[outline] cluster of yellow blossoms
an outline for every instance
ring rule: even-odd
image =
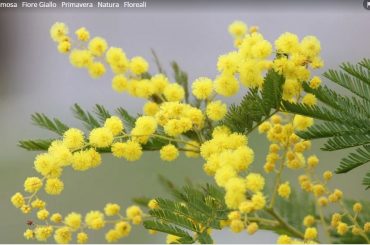
[[[64,167],[71,167],[77,171],[83,171],[100,166],[101,160],[100,149],[110,149],[113,156],[131,161],[140,159],[147,143],[152,139],[160,139],[167,143],[158,149],[162,160],[172,161],[179,157],[179,151],[184,151],[187,157],[201,157],[206,161],[202,168],[209,175],[214,176],[217,185],[226,190],[225,201],[230,211],[228,219],[222,223],[236,233],[245,230],[251,235],[259,229],[258,211],[266,210],[276,216],[274,205],[276,198],[289,199],[291,191],[290,182],[281,180],[283,169],[303,169],[306,173],[298,178],[303,190],[313,193],[320,208],[332,203],[340,203],[344,209],[341,190],[328,191],[327,183],[333,175],[329,170],[323,174],[323,180],[315,180],[313,172],[319,160],[315,155],[305,158],[303,153],[310,148],[311,142],[300,139],[294,132],[305,130],[313,124],[313,119],[298,115],[292,117],[276,115],[272,116],[270,120],[259,125],[259,133],[266,133],[268,139],[271,143],[264,167],[266,174],[275,174],[275,186],[272,194],[264,193],[265,179],[262,174],[249,171],[249,167],[254,160],[254,152],[248,145],[248,139],[245,135],[231,132],[227,127],[217,124],[227,114],[227,105],[220,100],[215,100],[216,96],[233,96],[239,91],[239,82],[248,88],[261,88],[264,81],[264,73],[271,68],[286,78],[283,87],[283,99],[313,105],[317,102],[313,94],[302,95],[302,81],[310,81],[309,85],[314,89],[319,88],[321,80],[317,77],[311,77],[309,68],[315,69],[324,66],[320,56],[320,43],[314,36],[308,36],[299,41],[298,37],[291,33],[284,33],[275,42],[275,52],[271,43],[263,38],[256,27],[248,28],[243,22],[237,21],[229,25],[229,31],[234,37],[237,50],[220,56],[217,63],[217,68],[220,73],[214,80],[206,77],[199,77],[191,84],[192,95],[200,102],[198,106],[185,103],[185,89],[177,83],[171,81],[163,74],[149,75],[149,63],[140,56],[129,59],[121,48],[109,47],[107,41],[100,37],[90,38],[90,32],[83,27],[75,31],[76,39],[68,35],[68,27],[63,23],[56,22],[50,29],[51,38],[58,44],[58,51],[68,55],[72,65],[78,68],[86,68],[92,78],[98,78],[106,74],[106,67],[110,67],[113,74],[112,87],[116,92],[127,92],[132,96],[148,100],[143,107],[144,115],[137,118],[134,126],[129,133],[118,116],[107,118],[103,126],[92,130],[87,134],[76,128],[67,129],[62,138],[52,142],[47,152],[37,155],[34,162],[34,168],[42,177],[28,177],[24,183],[24,190],[28,196],[19,192],[12,196],[11,202],[26,215],[35,209],[37,219],[45,224],[32,223],[23,235],[27,238],[45,242],[52,235],[57,243],[71,243],[75,232],[77,243],[85,243],[89,240],[86,230],[99,230],[112,223],[113,227],[105,235],[107,242],[114,242],[130,233],[132,224],[139,225],[146,216],[138,206],[127,207],[125,216],[120,213],[120,205],[108,203],[103,212],[94,210],[87,213],[83,219],[81,214],[72,212],[64,217],[58,213],[50,214],[46,207],[46,203],[38,197],[42,187],[48,195],[59,195],[63,190],[64,184],[61,178]],[[370,229],[370,223],[366,223],[364,227],[360,227],[356,219],[362,208],[360,202],[353,206],[354,216],[347,212],[334,214],[330,225],[342,236],[352,227],[352,233],[367,238],[366,234]],[[308,214],[303,222],[307,228],[303,234],[290,227],[301,240],[297,240],[285,235],[279,236],[278,243],[317,242],[318,233],[315,227],[316,218]],[[349,225],[341,220],[344,215],[349,216],[353,223]],[[158,208],[155,200],[151,200],[148,205],[150,209]],[[325,229],[331,229],[326,225],[322,210],[320,216]],[[169,235],[168,242],[176,241],[177,237]],[[116,218],[108,221],[106,217]],[[269,60],[273,53],[275,58]]]
[[[217,67],[221,75],[215,80],[216,90],[219,94],[226,96],[230,96],[237,93],[239,86],[236,78],[239,77],[239,81],[248,88],[260,88],[263,84],[264,71],[271,69],[283,75],[286,79],[283,86],[283,99],[291,101],[296,101],[301,94],[302,88],[302,81],[310,81],[310,72],[309,68],[315,69],[323,67],[323,62],[319,55],[321,50],[320,43],[316,37],[312,36],[306,36],[300,42],[298,37],[294,34],[286,32],[276,39],[275,43],[275,52],[271,43],[262,36],[257,27],[252,27],[248,30],[247,26],[243,22],[235,21],[229,27],[229,31],[235,39],[234,43],[238,51],[233,51],[219,57]],[[320,83],[320,79],[314,76],[312,84],[317,88]],[[309,95],[307,100],[311,105],[315,99],[313,95]],[[275,54],[272,60],[268,58]]]

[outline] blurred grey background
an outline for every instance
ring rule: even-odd
[[[258,25],[264,36],[272,41],[285,31],[296,33],[301,37],[305,35],[315,35],[321,40],[323,57],[326,65],[318,74],[329,68],[334,68],[344,61],[356,62],[365,57],[370,57],[370,12],[362,8],[362,0],[349,1],[230,1],[148,1],[146,9],[4,9],[0,9],[0,158],[0,243],[24,243],[23,234],[28,218],[10,205],[9,198],[15,192],[23,189],[23,182],[26,177],[36,175],[33,169],[33,159],[37,153],[24,151],[16,146],[19,139],[50,137],[52,135],[30,124],[30,115],[35,112],[43,112],[53,117],[57,117],[72,126],[81,126],[71,115],[70,106],[76,102],[90,110],[97,102],[111,109],[122,106],[132,113],[140,112],[144,101],[115,93],[110,87],[110,74],[99,80],[92,80],[85,70],[74,69],[69,63],[68,57],[59,54],[49,36],[49,27],[58,20],[69,24],[71,32],[82,26],[88,28],[93,36],[98,35],[106,38],[110,45],[122,47],[129,56],[141,55],[151,62],[151,72],[155,71],[150,49],[154,48],[169,72],[169,62],[175,60],[188,72],[191,81],[199,76],[215,77],[217,56],[233,49],[232,40],[227,31],[228,25],[235,20],[243,20],[249,25]],[[202,160],[190,161],[182,158],[171,164],[162,163],[157,153],[146,153],[140,162],[129,163],[106,156],[102,165],[98,168],[83,173],[66,170],[62,177],[65,182],[65,190],[61,196],[48,198],[50,212],[58,211],[64,214],[71,211],[84,212],[93,209],[102,209],[107,202],[116,202],[128,206],[132,197],[166,195],[156,179],[161,173],[181,185],[186,177],[198,183],[213,181],[202,172]],[[364,191],[361,182],[365,166],[345,175],[334,177],[334,184],[343,189],[346,195],[351,198],[368,199],[369,193]],[[260,232],[251,237],[244,234],[235,235],[225,231],[214,233],[216,243],[274,243],[277,235],[267,232]],[[132,235],[122,240],[121,243],[164,243],[164,235],[150,236],[141,228],[135,228]],[[323,142],[314,142],[313,152],[321,157],[320,170],[334,169],[343,155],[322,152],[318,149]],[[249,140],[257,156],[253,168],[260,169],[263,164],[267,146],[265,139],[254,133]],[[94,231],[90,243],[104,243],[104,233]],[[236,98],[226,100],[229,104],[242,98],[242,91]],[[292,174],[286,177],[295,178]]]

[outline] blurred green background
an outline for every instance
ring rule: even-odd
[[[19,139],[51,137],[48,133],[31,125],[29,116],[34,112],[44,112],[53,117],[58,117],[71,126],[81,126],[71,115],[70,106],[77,102],[87,109],[91,109],[95,103],[106,105],[110,110],[122,105],[132,113],[140,112],[144,101],[115,93],[110,87],[110,74],[99,80],[90,79],[85,71],[74,69],[68,62],[68,58],[57,53],[55,45],[49,38],[48,29],[56,21],[63,21],[70,25],[71,32],[82,25],[91,30],[91,34],[105,37],[111,45],[123,47],[129,56],[142,55],[150,61],[154,73],[154,64],[150,54],[150,48],[154,48],[165,65],[172,60],[178,61],[184,70],[189,71],[190,81],[200,76],[215,77],[217,56],[233,49],[232,41],[227,32],[227,25],[236,19],[244,20],[250,25],[258,25],[266,38],[272,41],[285,31],[297,33],[301,38],[305,35],[316,35],[321,40],[326,68],[335,68],[343,61],[355,62],[364,57],[370,57],[368,46],[370,42],[370,32],[364,32],[369,22],[369,12],[364,12],[361,1],[354,1],[350,4],[327,5],[323,2],[321,6],[296,4],[289,2],[272,8],[254,3],[247,6],[240,2],[233,5],[182,5],[150,6],[144,10],[0,10],[0,28],[2,35],[0,43],[0,192],[0,243],[24,243],[23,232],[27,227],[26,221],[33,218],[24,215],[10,205],[9,200],[12,194],[23,189],[23,182],[26,177],[37,175],[33,168],[33,159],[37,153],[24,151],[16,146]],[[164,175],[181,186],[187,177],[197,184],[213,181],[202,172],[202,160],[189,160],[182,157],[171,164],[161,162],[157,153],[146,153],[140,161],[131,164],[105,155],[101,167],[85,172],[76,172],[66,169],[62,176],[66,187],[61,196],[53,197],[43,196],[48,202],[48,209],[52,212],[57,211],[63,214],[73,211],[84,213],[93,209],[102,209],[107,202],[116,202],[125,207],[131,204],[131,198],[141,196],[155,197],[167,195],[158,182],[158,174]],[[347,197],[368,200],[369,196],[361,184],[365,166],[347,174],[335,176],[332,185],[342,189]],[[238,235],[223,231],[213,233],[217,243],[274,243],[277,235],[261,231],[254,236]],[[323,142],[315,141],[311,152],[318,155],[321,160],[319,171],[334,169],[345,152],[338,153],[322,152],[319,149]],[[255,151],[256,159],[251,169],[258,171],[262,167],[267,149],[267,143],[264,137],[254,133],[249,138],[250,145]],[[131,236],[122,240],[121,243],[164,243],[164,235],[150,236],[141,228],[135,227]],[[90,243],[104,243],[104,232],[93,232]],[[296,180],[296,174],[288,170],[284,178]],[[224,100],[230,103],[240,100],[243,90],[237,97]]]

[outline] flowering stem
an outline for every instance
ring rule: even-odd
[[[272,113],[268,115],[267,115],[265,119],[258,123],[249,130],[246,134],[247,135],[251,133],[259,126],[264,122],[271,118],[271,117],[279,112],[278,108],[277,110],[276,110]]]
[[[291,226],[283,220],[283,218],[277,213],[276,212],[273,208],[265,208],[266,212],[268,213],[278,221],[280,225],[288,231],[295,236],[299,238],[304,239],[304,234],[298,230]]]
[[[185,144],[193,147],[198,148],[199,146],[192,144],[184,140],[178,139],[173,138],[161,135],[156,134],[146,135],[137,135],[125,134],[114,138],[116,139],[120,139],[130,137],[139,137],[152,136],[158,138],[167,140],[171,141],[175,141],[180,143],[184,143]]]
[[[322,225],[327,237],[329,245],[333,243],[331,239],[331,236],[330,235],[328,226],[325,220],[322,208],[319,204],[317,209],[318,209],[321,222]]]
[[[262,224],[268,226],[272,228],[278,226],[280,223],[274,220],[261,218],[255,217],[248,217],[247,220],[253,222],[257,222],[258,224]]]
[[[275,180],[274,190],[272,194],[271,200],[269,206],[269,208],[273,208],[275,201],[278,190],[281,180],[281,175],[283,171],[284,167],[284,165],[286,157],[287,148],[286,148],[283,154],[283,157],[281,162],[280,165],[279,169],[276,175]]]
[[[346,213],[348,217],[353,223],[355,226],[360,227],[361,227],[357,221],[350,213],[347,209],[344,203],[342,202],[344,201],[339,201],[340,205]],[[360,234],[359,235],[363,237],[368,244],[370,244],[370,241],[366,234],[361,228]]]

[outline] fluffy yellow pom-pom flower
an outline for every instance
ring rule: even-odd
[[[144,58],[137,56],[131,59],[129,67],[130,67],[131,73],[132,71],[135,75],[139,75],[144,73],[148,71],[149,65],[147,61]]]
[[[43,183],[42,182],[40,178],[36,177],[29,177],[25,180],[24,185],[24,190],[27,192],[32,193],[37,191],[41,188]]]
[[[297,50],[299,47],[299,40],[297,36],[297,35],[287,32],[279,36],[279,37],[275,42],[275,46],[278,51],[284,53],[291,53],[297,51]]]
[[[315,223],[315,217],[311,215],[307,215],[306,217],[305,215],[303,222],[304,226],[309,227],[313,226]]]
[[[100,62],[94,62],[96,63],[91,63],[88,67],[88,71],[90,76],[93,78],[98,78],[102,76],[106,73],[106,69],[104,65]]]
[[[239,219],[234,219],[236,220],[232,220],[230,224],[230,228],[232,232],[237,233],[241,232],[244,228],[244,223]]]
[[[155,90],[155,93],[159,94],[163,93],[164,90],[169,83],[168,79],[165,75],[161,74],[156,74],[151,78],[151,82],[154,86]]]
[[[259,228],[258,224],[254,222],[250,223],[247,227],[247,230],[248,234],[252,235],[253,233],[254,235],[255,231],[256,233]]]
[[[216,121],[220,120],[225,116],[227,112],[227,108],[226,104],[225,104],[220,101],[213,101],[208,104],[206,108],[206,113],[208,117],[209,118],[214,121]]]
[[[82,216],[80,214],[73,212],[66,216],[64,220],[64,224],[71,228],[72,230],[76,230],[81,227]]]
[[[311,126],[313,125],[313,118],[303,116],[299,115],[295,115],[294,119],[293,120],[293,124],[294,128],[301,131],[305,130]]]
[[[200,77],[193,82],[192,87],[192,92],[195,97],[200,100],[203,100],[209,98],[212,94],[213,88],[213,84],[212,80],[206,77]]]
[[[292,240],[289,236],[285,235],[281,235],[278,237],[277,244],[291,244],[292,242]]]
[[[128,82],[127,78],[123,75],[116,75],[112,80],[112,86],[113,90],[114,90],[119,93],[126,91],[128,87]]]
[[[18,208],[22,207],[24,205],[25,201],[23,195],[20,193],[19,192],[15,193],[11,198],[11,201],[14,206]]]
[[[265,180],[263,176],[257,173],[251,173],[247,175],[246,180],[246,185],[247,189],[251,190],[253,192],[257,192],[261,191],[264,187],[265,183]]]
[[[310,106],[315,105],[317,102],[317,100],[314,94],[309,94],[311,93],[307,94],[303,97],[302,102],[303,103]]]
[[[217,93],[223,96],[227,96],[226,97],[235,95],[239,90],[239,84],[238,82],[233,75],[228,74],[224,74],[217,77],[214,83],[214,88],[216,92]]]
[[[55,223],[57,224],[62,222],[63,219],[61,214],[59,213],[55,213],[51,215],[50,220]]]
[[[119,214],[120,208],[121,207],[117,204],[113,203],[110,203],[106,204],[106,205],[104,209],[105,214],[108,216],[113,216]]]
[[[278,190],[279,197],[280,196],[284,198],[289,198],[291,191],[291,190],[289,182],[285,182],[285,183],[279,185]]]
[[[88,228],[90,229],[97,230],[103,228],[105,225],[104,214],[99,211],[91,211],[85,215],[85,222]]]
[[[72,239],[72,232],[70,228],[68,227],[57,228],[54,234],[54,239],[57,243],[61,244],[65,244],[69,243]]]
[[[163,93],[164,93],[165,98],[169,101],[179,101],[183,100],[185,95],[185,91],[184,91],[183,87],[176,83],[173,83],[166,86]]]
[[[52,39],[56,42],[59,42],[63,40],[68,33],[68,26],[67,28],[66,24],[60,22],[56,22],[55,25],[54,23],[50,29],[50,35]]]
[[[310,87],[314,89],[316,89],[320,86],[321,82],[321,79],[319,77],[315,76],[311,79],[311,80],[309,84]]]
[[[89,43],[88,48],[91,53],[95,56],[99,56],[98,57],[102,56],[107,49],[108,45],[105,39],[104,39],[100,37],[94,37]]]
[[[127,160],[130,161],[134,161],[139,160],[142,154],[142,148],[140,144],[134,141],[128,141],[124,143],[120,142],[114,143],[112,146],[112,154],[115,156],[120,158],[123,157]]]
[[[72,50],[69,56],[70,62],[72,65],[78,68],[88,67],[92,62],[93,61],[92,56],[90,52],[86,50],[81,50],[75,49],[73,50]]]
[[[155,199],[151,199],[148,203],[148,207],[151,209],[155,209],[159,207],[158,203]]]
[[[63,41],[59,43],[57,48],[59,52],[63,54],[68,53],[71,49],[72,46],[70,42],[68,41]]]
[[[90,35],[89,31],[84,27],[80,27],[82,28],[77,29],[75,32],[76,35],[78,40],[83,41],[85,42],[89,40],[90,36]]]
[[[54,195],[58,195],[62,192],[64,188],[64,184],[60,179],[56,178],[49,178],[46,182],[45,186],[45,190],[47,194]]]
[[[178,150],[174,145],[170,144],[163,146],[160,151],[160,156],[162,160],[167,161],[172,161],[176,159],[179,155],[179,151]]]
[[[106,60],[109,65],[110,63],[111,68],[114,73],[119,74],[123,73],[127,70],[129,66],[129,62],[126,56],[126,55],[121,48],[114,47],[110,47],[106,53]]]
[[[150,101],[149,101],[144,105],[143,110],[144,114],[150,116],[154,116],[159,110],[159,105],[157,103]]]
[[[104,127],[110,130],[114,137],[121,133],[124,127],[123,123],[119,117],[115,116],[111,116],[110,118],[107,118],[104,124]]]
[[[46,209],[42,209],[38,211],[37,214],[37,218],[40,220],[46,220],[48,218],[49,214],[49,213]]]
[[[88,239],[88,235],[84,232],[79,232],[77,235],[77,243],[82,244],[87,243]]]
[[[83,146],[84,142],[84,135],[82,131],[78,129],[74,128],[69,128],[63,135],[63,144],[70,149],[79,148]]]
[[[29,229],[28,229],[24,232],[23,236],[24,236],[26,240],[29,240],[34,238],[34,234],[33,230]]]
[[[131,226],[128,222],[124,221],[121,221],[117,223],[116,222],[115,229],[119,233],[121,237],[125,237],[128,236],[131,231]]]
[[[177,243],[180,238],[180,237],[170,234],[169,233],[166,237],[166,244],[168,244]]]
[[[106,147],[110,146],[113,140],[113,135],[111,130],[107,128],[103,127],[104,128],[96,128],[91,131],[89,137],[89,141],[93,146],[98,147]]]
[[[240,37],[246,34],[247,29],[247,25],[244,22],[240,21],[234,21],[229,25],[228,30],[231,35],[236,38],[236,37]]]

